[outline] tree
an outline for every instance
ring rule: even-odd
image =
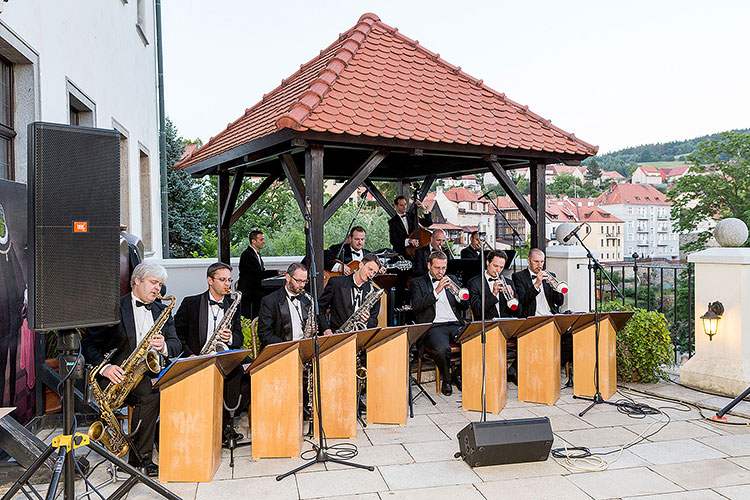
[[[170,257],[178,258],[187,257],[200,248],[203,229],[205,221],[205,213],[200,204],[202,191],[200,185],[185,172],[176,170],[173,165],[180,159],[184,151],[183,142],[171,120],[166,118],[166,152],[168,196],[169,250]]]
[[[700,143],[696,151],[688,156],[688,161],[692,164],[690,173],[678,179],[667,195],[673,204],[671,216],[678,231],[683,233],[694,232],[703,222],[722,219],[728,217],[736,217],[750,225],[750,133],[725,132],[717,139],[709,139]],[[704,248],[711,235],[711,230],[707,229],[697,234],[696,239],[684,246],[684,250],[692,251]]]
[[[554,181],[547,186],[547,192],[556,195],[566,195],[575,191],[574,185],[581,186],[580,180],[569,173],[563,172],[556,176]]]
[[[597,161],[594,159],[592,159],[587,166],[586,174],[585,175],[585,179],[592,182],[601,178],[602,172]]]

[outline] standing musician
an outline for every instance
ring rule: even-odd
[[[250,242],[249,246],[241,254],[239,265],[239,278],[237,288],[243,294],[242,299],[242,316],[251,319],[257,317],[259,312],[260,302],[263,297],[263,292],[261,286],[262,280],[282,273],[265,269],[264,263],[260,253],[265,243],[264,234],[260,231],[255,230],[250,232],[249,238]]]
[[[428,259],[431,254],[436,251],[443,252],[443,247],[446,242],[446,237],[444,231],[440,229],[436,229],[432,233],[431,239],[429,244],[423,247],[418,248],[415,252],[413,269],[415,278],[416,277],[422,276],[428,273]],[[451,259],[453,257],[447,256],[445,257]]]
[[[349,275],[353,272],[347,265],[335,261],[339,258],[342,262],[349,263],[353,261],[361,261],[365,254],[371,253],[364,248],[366,237],[366,230],[360,226],[354,226],[351,230],[347,239],[349,243],[343,243],[343,250],[338,258],[341,245],[334,245],[324,252],[324,269],[336,272],[343,272],[344,277]]]
[[[543,270],[545,259],[545,255],[543,251],[537,248],[531,248],[528,257],[528,268],[514,273],[512,277],[520,304],[520,317],[526,317],[559,314],[559,307],[564,303],[564,295],[556,291],[554,287],[549,284],[548,280],[552,273]]]
[[[407,212],[407,199],[403,196],[396,196],[394,199],[394,207],[396,208],[397,214],[388,220],[389,230],[389,237],[392,248],[395,252],[408,259],[410,258],[406,252],[406,246],[418,247],[419,243],[418,239],[410,239],[409,235],[416,230],[414,209],[423,214],[418,218],[421,225],[425,227],[432,225],[432,218],[430,212],[424,213],[424,206],[421,201],[415,199],[412,209]]]
[[[89,328],[87,334],[82,337],[81,348],[87,363],[97,366],[104,360],[104,355],[114,349],[115,351],[110,364],[105,365],[100,372],[103,377],[114,383],[123,382],[124,371],[119,365],[125,361],[154,324],[166,306],[155,300],[159,293],[167,276],[166,270],[160,265],[147,261],[136,266],[131,277],[131,292],[120,299],[120,310],[121,320],[119,325]],[[137,431],[133,437],[133,444],[141,459],[134,453],[129,454],[128,463],[136,467],[142,467],[149,477],[158,477],[158,466],[152,462],[152,451],[159,409],[159,390],[152,388],[152,377],[146,375],[127,397],[126,402],[134,407],[132,422]],[[174,357],[182,351],[181,343],[175,332],[174,320],[170,316],[160,333],[153,335],[150,341],[151,347],[163,356]]]
[[[481,251],[480,253],[481,244],[478,231],[473,231],[470,235],[470,244],[462,250],[460,255],[461,259],[469,259],[476,260],[480,259]]]
[[[183,347],[183,358],[200,354],[204,347],[212,341],[213,335],[223,319],[225,311],[231,306],[231,266],[220,261],[210,265],[207,269],[208,290],[200,294],[184,298],[175,316],[175,329]],[[241,367],[237,366],[225,377],[224,388],[224,399],[228,408],[235,408],[240,397],[241,381],[243,372]],[[221,341],[230,349],[242,348],[243,338],[239,313],[232,317],[230,328],[224,328],[220,334]],[[223,437],[226,443],[233,431],[228,410],[223,409],[224,429]],[[235,433],[235,439],[239,441],[243,437]]]
[[[325,335],[329,335],[336,331],[359,307],[367,296],[374,288],[370,280],[377,274],[380,268],[380,261],[376,255],[368,252],[362,259],[359,269],[349,276],[332,277],[328,282],[319,301],[320,314],[319,321],[321,329]],[[380,301],[376,301],[369,311],[364,311],[362,317],[367,323],[367,328],[373,328],[377,326]],[[330,322],[326,318],[325,313],[330,307]]]
[[[308,282],[308,271],[304,264],[298,263],[292,263],[287,269],[285,279],[285,286],[262,298],[258,320],[258,336],[262,348],[270,344],[301,339],[307,323],[310,319],[309,315],[311,303],[307,296],[303,292]]]
[[[469,309],[469,301],[459,300],[448,289],[450,280],[457,284],[456,278],[445,274],[447,266],[447,256],[441,251],[433,251],[428,258],[428,274],[411,280],[410,291],[411,303],[417,323],[433,323],[424,335],[424,343],[431,351],[442,380],[441,392],[448,397],[452,394],[451,381],[461,390],[461,381],[459,373],[450,374],[450,342],[456,340],[464,324],[462,311]]]
[[[492,250],[485,255],[486,267],[485,279],[483,281],[480,276],[473,277],[467,284],[470,296],[471,309],[475,321],[480,321],[482,312],[481,299],[481,282],[484,281],[485,291],[485,319],[505,317],[518,317],[518,310],[514,311],[508,306],[505,291],[506,283],[511,297],[515,296],[515,291],[510,281],[502,279],[501,274],[507,260],[507,254],[501,250]]]

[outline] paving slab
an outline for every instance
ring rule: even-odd
[[[595,499],[606,499],[640,495],[675,492],[683,490],[679,486],[645,467],[612,470],[571,475],[566,478]]]
[[[513,464],[497,465],[473,468],[474,472],[485,482],[501,481],[526,478],[561,475],[567,474],[568,470],[564,467],[556,463],[553,459],[550,458],[545,461]]]
[[[474,486],[489,500],[502,499],[525,500],[591,500],[591,497],[579,488],[562,476],[544,476],[546,477],[529,478],[501,481],[479,483]]]
[[[437,426],[432,424],[409,427],[397,427],[381,429],[366,429],[364,432],[372,443],[373,445],[396,444],[414,442],[418,442],[444,440],[449,440],[448,436]]]
[[[300,499],[359,494],[384,491],[388,489],[381,475],[377,469],[371,472],[366,470],[347,468],[348,469],[304,474],[296,476]],[[259,494],[256,498],[264,498]]]
[[[687,490],[703,489],[744,484],[750,484],[750,471],[737,464],[725,459],[714,459],[694,462],[656,465],[650,467],[651,470],[666,478]]]
[[[414,462],[421,463],[425,462],[446,461],[454,459],[454,454],[460,450],[455,440],[449,441],[442,441],[411,443],[406,443],[403,445],[409,455],[413,458]]]
[[[449,486],[406,490],[382,492],[379,494],[381,500],[454,500],[458,499],[465,500],[483,500],[485,497],[476,489],[474,485],[457,485]]]
[[[740,485],[736,486],[724,487],[714,489],[716,492],[730,500],[747,500],[750,496],[750,485]]]
[[[358,453],[355,457],[346,460],[349,461],[371,466],[393,465],[400,464],[413,463],[414,460],[401,443],[392,445],[385,445],[366,447],[360,448]],[[347,466],[329,461],[326,465],[327,470],[335,470],[347,468]]]
[[[638,436],[636,434],[622,427],[607,427],[603,428],[594,428],[578,430],[556,432],[556,435],[575,446],[581,446],[591,448],[606,447],[624,445],[630,442]]]
[[[629,448],[631,452],[648,461],[654,464],[665,464],[672,463],[687,462],[720,458],[725,458],[727,455],[713,448],[694,440],[689,439],[687,440],[679,440],[651,443],[639,444]]]
[[[400,490],[475,483],[480,482],[480,478],[463,461],[453,460],[447,461],[378,467],[390,490]]]
[[[714,436],[714,437],[699,438],[698,441],[702,443],[718,450],[728,455],[734,456],[736,457],[750,455],[750,434],[745,434],[741,435]]]
[[[279,482],[273,477],[257,477],[255,478],[248,478],[214,481],[207,483],[199,483],[197,489],[196,500],[236,500],[242,496],[242,492],[251,492],[254,498],[272,498],[276,500],[295,500],[299,499],[295,477],[291,477]]]
[[[623,500],[627,499],[638,500],[726,500],[726,498],[712,490],[703,489],[705,490],[696,490],[680,492],[632,497],[623,497]]]

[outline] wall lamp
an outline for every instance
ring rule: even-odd
[[[703,324],[704,331],[709,337],[710,342],[713,336],[717,334],[719,321],[724,312],[724,307],[722,303],[717,301],[708,304],[708,308],[705,314],[699,318],[703,321]]]

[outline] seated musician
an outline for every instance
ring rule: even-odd
[[[287,269],[285,277],[285,285],[262,299],[258,321],[258,337],[262,348],[269,344],[302,339],[308,321],[311,303],[308,297],[303,293],[308,281],[308,270],[302,263],[292,263]]]
[[[183,357],[199,355],[204,351],[208,351],[216,341],[214,336],[224,319],[225,312],[229,309],[233,302],[230,296],[231,290],[231,266],[221,262],[210,264],[207,270],[208,291],[184,298],[175,316],[175,329],[183,347]],[[241,382],[243,373],[241,366],[237,366],[225,377],[224,388],[224,400],[228,408],[236,407],[240,399]],[[240,321],[240,314],[238,310],[231,319],[231,324],[219,331],[220,340],[229,349],[238,349],[242,347],[243,337]],[[227,443],[233,432],[228,410],[223,409],[224,428],[223,439]],[[235,440],[241,440],[242,436],[235,433]]]
[[[319,308],[320,312],[319,323],[324,334],[328,335],[334,332],[347,321],[374,289],[371,279],[377,274],[381,266],[378,257],[372,253],[368,253],[362,258],[359,270],[348,276],[332,277],[328,282],[319,301]],[[380,303],[379,300],[367,311],[363,311],[362,317],[369,329],[377,326]],[[330,322],[326,317],[325,312],[330,309]]]
[[[440,251],[444,253],[443,248],[446,242],[446,237],[444,231],[440,229],[436,229],[432,233],[431,239],[428,245],[418,248],[415,252],[413,272],[415,277],[424,276],[428,271],[428,259],[431,254],[436,251]],[[453,258],[451,257],[446,254],[446,258]]]
[[[559,314],[559,309],[564,301],[564,295],[556,291],[554,287],[548,282],[550,276],[555,274],[543,270],[545,259],[545,255],[543,251],[537,248],[531,248],[528,257],[528,268],[514,273],[512,277],[520,304],[520,317],[526,317]]]
[[[160,265],[147,261],[136,266],[131,277],[131,292],[120,299],[120,312],[121,320],[119,325],[89,328],[87,333],[82,337],[81,348],[87,363],[97,366],[101,363],[108,352],[115,350],[109,364],[105,365],[100,373],[105,378],[114,383],[122,383],[125,372],[120,366],[131,354],[134,348],[148,333],[167,305],[155,301],[167,276],[166,270]],[[128,463],[134,466],[143,468],[147,476],[158,477],[158,466],[152,462],[152,451],[159,409],[159,390],[152,388],[152,378],[156,374],[147,374],[127,397],[126,402],[134,407],[132,418],[133,429],[138,428],[132,439],[135,450],[129,452]],[[175,332],[174,321],[170,315],[160,332],[154,333],[149,342],[151,347],[163,356],[172,357],[179,355],[182,349],[180,341]]]
[[[447,288],[455,286],[449,284],[450,279],[457,285],[456,278],[445,274],[447,267],[447,257],[442,251],[433,251],[428,258],[428,274],[411,280],[410,291],[411,305],[414,311],[417,323],[432,323],[431,327],[426,331],[423,337],[425,346],[431,351],[442,381],[441,392],[448,396],[452,394],[451,382],[461,391],[460,372],[450,374],[450,342],[455,342],[464,325],[463,314],[469,307],[469,302],[457,299]]]
[[[466,247],[461,250],[461,259],[470,259],[475,260],[480,259],[480,254],[481,244],[478,231],[473,231],[470,235],[470,244]]]
[[[485,319],[517,317],[520,310],[513,311],[508,305],[505,294],[505,286],[507,285],[511,297],[516,295],[511,280],[502,280],[501,273],[507,260],[507,254],[501,250],[492,250],[485,255],[486,267],[485,279],[482,280],[480,276],[473,277],[467,284],[470,296],[471,308],[475,322],[482,318],[481,286],[484,281],[485,290]]]
[[[405,258],[410,258],[405,251],[408,246],[416,247],[420,244],[418,239],[408,238],[416,229],[415,222],[416,218],[420,224],[425,227],[432,225],[432,218],[430,212],[424,213],[424,206],[421,201],[416,200],[409,211],[407,211],[408,202],[406,197],[402,196],[396,196],[394,200],[394,206],[397,212],[388,222],[389,228],[389,240],[394,251]],[[419,212],[415,215],[415,209]]]
[[[333,245],[324,252],[324,269],[329,271],[338,272],[342,272],[344,276],[352,275],[353,270],[349,268],[346,264],[356,261],[361,261],[365,254],[371,253],[364,248],[366,237],[366,230],[360,226],[354,226],[351,230],[347,238],[350,243],[343,243],[343,250],[341,249],[342,245]]]

